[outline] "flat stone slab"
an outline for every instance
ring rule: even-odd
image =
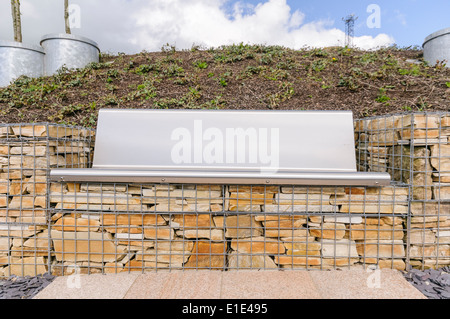
[[[57,277],[53,282],[32,299],[122,299],[135,281],[140,275],[140,273],[123,273],[121,274],[114,274],[104,275],[100,274],[84,275],[74,275],[61,277]]]
[[[399,271],[387,269],[372,271],[366,271],[362,269],[353,269],[340,271],[295,271],[291,270],[281,271],[171,271],[161,271],[143,274],[139,272],[103,275],[99,274],[58,277],[33,299],[330,299],[426,299],[426,297],[410,284],[406,280]]]
[[[198,271],[176,272],[158,272],[152,273],[148,273],[140,275],[131,287],[128,292],[124,297],[126,299],[219,299],[221,290],[222,278],[222,272],[218,271]]]
[[[253,271],[230,271],[223,274],[221,299],[319,299],[321,297],[310,276],[309,272],[305,271],[261,271],[257,272]]]
[[[400,272],[396,270],[386,269],[377,270],[352,269],[343,271],[314,271],[310,272],[311,278],[323,299],[427,299],[423,294],[405,280]]]

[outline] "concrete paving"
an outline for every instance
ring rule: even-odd
[[[374,271],[358,270],[328,271],[232,271],[225,272],[217,271],[201,271],[137,273],[78,275],[63,277],[58,277],[35,297],[35,299],[427,299],[418,290],[408,283],[399,271],[386,269]]]

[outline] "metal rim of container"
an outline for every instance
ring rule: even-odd
[[[441,30],[435,32],[426,37],[424,43],[423,42],[423,47],[429,42],[434,39],[438,37],[443,36],[449,34],[450,34],[450,26],[449,28],[445,28]]]
[[[0,47],[9,47],[14,48],[27,50],[34,51],[38,53],[45,54],[45,52],[43,48],[39,46],[30,44],[26,44],[19,42],[3,40],[0,40]]]
[[[100,49],[98,44],[94,41],[82,36],[70,34],[56,33],[54,34],[50,34],[44,35],[41,39],[40,44],[42,45],[43,42],[50,40],[62,39],[63,40],[72,40],[81,42],[94,46],[100,53]]]

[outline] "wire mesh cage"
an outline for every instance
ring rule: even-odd
[[[48,196],[50,185],[48,178],[49,170],[53,167],[86,167],[90,165],[93,145],[93,132],[83,128],[43,123],[34,124],[0,124],[0,276],[6,276],[15,275],[22,276],[39,274],[47,272],[51,253],[51,247],[49,241]]]
[[[431,112],[427,113],[402,114],[389,117],[379,117],[355,121],[355,132],[357,139],[357,158],[360,170],[369,171],[384,171],[390,173],[394,182],[407,184],[411,186],[410,207],[410,215],[408,219],[408,253],[411,266],[423,268],[438,267],[450,264],[450,112]]]
[[[240,185],[108,184],[80,184],[73,193],[63,188],[63,193],[52,194],[49,201],[54,209],[51,237],[56,257],[52,269],[59,274],[78,269],[81,273],[194,269],[232,270],[245,269],[324,269],[372,265],[401,269],[405,269],[405,223],[408,213],[408,200],[409,188],[397,186],[379,188],[357,187],[316,187]]]

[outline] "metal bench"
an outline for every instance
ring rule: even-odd
[[[92,169],[52,169],[50,175],[51,181],[74,182],[173,183],[299,185],[381,186],[390,184],[390,175],[385,173],[357,172],[356,166],[353,121],[352,112],[343,111],[266,111],[158,110],[100,110],[99,115]]]

